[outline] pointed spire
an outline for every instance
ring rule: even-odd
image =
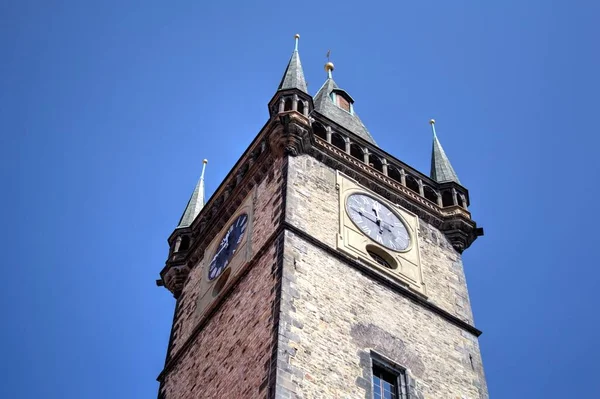
[[[354,110],[354,101],[350,95],[344,90],[338,87],[332,77],[332,72],[334,69],[334,64],[329,60],[330,54],[329,50],[327,54],[328,61],[325,65],[325,69],[327,73],[327,79],[314,97],[314,109],[324,116],[337,123],[363,139],[375,145],[376,143],[371,135]],[[350,107],[349,110],[343,109],[337,103],[333,103],[336,96],[341,96],[346,104]]]
[[[300,34],[295,34],[295,48],[282,79],[277,90],[294,89],[298,89],[308,94],[308,91],[301,64],[298,49],[298,45]]]
[[[431,118],[430,123],[432,128],[433,136],[433,141],[430,178],[440,183],[445,182],[454,182],[460,184],[458,177],[438,139],[435,128],[435,120]]]
[[[205,168],[208,161],[204,158],[203,165],[201,175],[199,180],[192,194],[184,212],[178,224],[177,228],[182,228],[190,226],[203,207],[205,198],[204,179]]]

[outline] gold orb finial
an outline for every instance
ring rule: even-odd
[[[334,70],[334,64],[331,62],[327,62],[325,65],[325,69],[328,73],[329,72]]]
[[[433,125],[434,123],[435,125],[435,120],[434,119],[430,119],[429,123]]]
[[[203,161],[203,164],[207,164],[208,162],[207,158],[206,160],[205,158]]]
[[[295,36],[295,39],[299,39],[300,37],[300,35],[299,34],[295,34],[294,38]]]

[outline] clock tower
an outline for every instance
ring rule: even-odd
[[[469,211],[469,193],[459,179],[441,145],[432,119],[433,143],[430,175],[418,171],[379,147],[357,113],[353,97],[333,80],[334,64],[326,63],[327,79],[313,96],[308,91],[300,60],[297,43],[273,99],[268,103],[269,119],[210,199],[204,203],[204,170],[177,227],[169,238],[170,252],[157,284],[166,287],[177,299],[164,369],[158,375],[160,399],[216,398],[440,398],[488,398],[478,341],[481,332],[474,326],[461,255],[484,231],[474,222]]]

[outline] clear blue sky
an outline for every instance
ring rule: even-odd
[[[267,104],[277,86],[293,48],[293,33],[301,33],[300,54],[312,95],[323,84],[325,53],[331,48],[336,81],[356,99],[355,108],[382,148],[428,174],[432,139],[427,121],[436,117],[438,134],[463,184],[470,190],[473,216],[487,232],[463,255],[477,327],[485,331],[480,340],[491,398],[599,398],[598,293],[600,274],[598,255],[598,135],[595,120],[600,104],[599,4],[592,1],[328,1],[259,2],[145,1],[5,1],[0,2],[0,138],[3,288],[0,292],[3,314],[0,398],[153,398],[168,342],[174,301],[167,291],[154,285],[168,252],[166,240],[177,222],[200,173],[202,158],[209,158],[206,187],[209,196],[267,120]]]

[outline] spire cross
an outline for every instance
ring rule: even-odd
[[[437,137],[435,127],[435,120],[433,119],[432,118],[429,122],[432,128],[432,130],[434,137]]]

